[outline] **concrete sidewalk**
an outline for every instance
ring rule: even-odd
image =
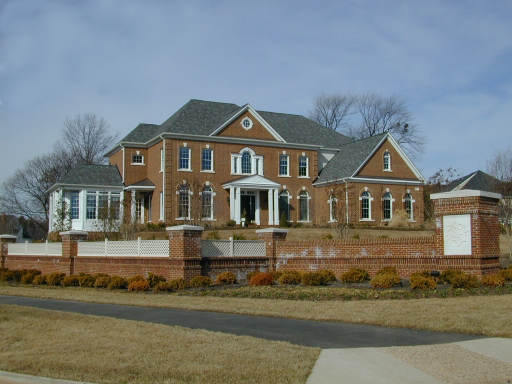
[[[0,384],[93,384],[91,383],[81,382],[62,380],[29,375],[21,374],[14,373],[5,371],[0,371]]]
[[[323,349],[321,354],[306,384],[324,384],[345,382],[353,384],[388,384],[403,383],[426,384],[451,384],[512,383],[512,339],[496,338],[485,338],[476,340],[434,345],[368,348]]]

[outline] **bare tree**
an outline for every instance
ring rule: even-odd
[[[356,99],[352,96],[342,95],[321,95],[315,99],[313,111],[309,114],[311,119],[326,127],[335,131],[345,129],[347,124],[347,119],[353,112],[354,103]]]
[[[365,94],[357,98],[356,106],[360,120],[360,125],[350,129],[351,135],[361,138],[369,137],[384,133],[391,133],[396,140],[410,155],[414,156],[422,152],[424,143],[423,137],[419,134],[417,126],[413,123],[413,118],[405,102],[401,99],[395,96],[385,97],[374,94]]]
[[[512,182],[512,149],[510,149],[505,151],[497,153],[487,164],[487,169],[489,173],[498,179],[505,182]]]
[[[78,115],[72,119],[68,118],[65,121],[61,139],[57,145],[59,151],[65,153],[72,163],[77,164],[96,164],[105,162],[104,155],[115,143],[117,139],[117,135],[113,135],[109,133],[109,125],[106,120],[91,113]]]
[[[457,169],[450,167],[446,168],[440,168],[428,179],[427,184],[432,185],[438,185],[440,186],[448,184],[453,181],[460,177],[460,173]]]

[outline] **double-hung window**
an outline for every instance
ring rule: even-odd
[[[391,193],[387,192],[386,192],[383,197],[383,219],[386,220],[390,220],[392,217],[392,197]]]
[[[370,220],[371,218],[371,196],[369,192],[365,191],[361,194],[361,219],[364,220]]]
[[[96,191],[92,192],[87,192],[86,205],[86,218],[89,219],[96,219],[97,198],[97,196]]]
[[[408,220],[414,220],[414,208],[413,210],[414,199],[413,199],[411,194],[409,193],[407,193],[404,198],[404,208],[407,214]]]
[[[208,148],[204,148],[202,149],[201,170],[204,171],[213,171],[213,153],[212,149]]]
[[[308,177],[309,175],[309,169],[308,165],[309,161],[307,156],[303,155],[299,157],[299,177]]]
[[[202,190],[201,196],[202,211],[201,215],[202,219],[213,220],[213,195],[214,195],[211,187],[207,186]]]
[[[279,176],[289,176],[289,156],[285,154],[281,154],[279,157]]]
[[[182,185],[179,190],[178,193],[178,218],[183,219],[189,219],[190,217],[190,191],[187,185]]]
[[[391,171],[391,156],[389,152],[387,151],[386,151],[383,156],[383,167],[384,171]]]
[[[191,150],[189,147],[181,146],[179,152],[179,169],[182,170],[189,170],[191,169],[190,164],[191,156]]]
[[[241,162],[241,173],[244,174],[251,174],[252,172],[252,157],[250,153],[251,152],[246,151],[242,153]]]
[[[120,193],[116,193],[112,192],[111,194],[110,201],[110,214],[112,218],[116,220],[120,219]]]
[[[308,192],[304,191],[302,191],[299,195],[299,221],[301,221],[305,222],[309,221],[309,196]]]
[[[79,219],[79,191],[71,191],[70,198],[71,215],[71,219],[76,220],[74,219]]]

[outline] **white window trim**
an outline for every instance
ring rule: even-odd
[[[165,164],[164,165],[165,161],[164,149],[163,146],[160,150],[160,173],[164,172]]]
[[[243,118],[240,123],[243,129],[246,130],[250,130],[253,126],[253,121],[247,116]],[[249,121],[249,126],[247,127],[244,126],[244,122],[246,121]]]
[[[214,199],[216,195],[216,192],[213,191],[213,188],[211,191],[211,202],[210,206],[211,210],[211,214],[209,218],[207,218],[201,217],[201,222],[202,221],[216,221],[214,213]],[[202,197],[203,192],[202,191],[198,194]],[[202,217],[202,200],[201,202],[201,215]]]
[[[134,166],[144,166],[145,164],[145,160],[144,155],[138,154],[136,154],[131,156],[131,165]],[[138,163],[133,161],[134,156],[140,156],[142,160],[142,162]]]
[[[162,190],[159,195],[160,202],[159,211],[160,218],[159,219],[160,221],[164,221],[164,194]]]
[[[309,156],[303,155],[302,154],[299,158],[298,170],[298,174],[299,174],[298,178],[308,179],[310,178],[309,173]],[[306,159],[306,176],[300,176],[300,157],[305,157]]]
[[[192,162],[192,157],[191,148],[187,146],[180,146],[178,151],[178,171],[188,172],[192,172],[191,164]],[[189,155],[188,168],[179,168],[180,167],[181,159],[181,150],[182,148],[186,148],[188,151]]]
[[[192,199],[189,197],[193,195],[193,192],[192,192],[189,187],[189,193],[188,210],[187,217],[177,217],[176,220],[190,220],[191,218],[191,205]],[[179,200],[180,190],[176,190],[176,195],[178,195],[178,202],[177,207],[179,212]]]
[[[286,154],[280,153],[278,159],[278,176],[281,177],[291,177],[290,174],[290,156]],[[286,156],[287,160],[286,174],[281,174],[281,156]]]
[[[336,223],[338,220],[334,218],[333,219],[332,212],[332,205],[333,201],[337,203],[338,201],[339,200],[335,197],[330,196],[329,200],[327,201],[329,205],[329,214],[330,218],[328,222],[329,223]]]
[[[369,208],[368,206],[369,213],[369,217],[367,218],[363,218],[361,217],[361,213],[362,207],[360,207],[360,211],[359,214],[360,218],[359,221],[366,222],[371,222],[376,221],[372,219],[372,203],[374,199],[371,193],[367,191],[364,191],[369,193]],[[361,195],[359,197],[359,201],[362,201],[363,199]]]
[[[201,168],[200,172],[205,173],[215,173],[214,162],[214,150],[210,148],[206,147],[201,149],[201,162],[200,166]],[[210,150],[211,154],[211,170],[204,170],[202,169],[203,163],[203,157],[202,159],[203,154],[203,150],[204,150],[206,149]]]
[[[410,219],[408,216],[408,221],[411,222],[416,222],[414,215],[414,205],[416,201],[413,197],[411,193],[410,192],[406,192],[411,196],[411,215]],[[405,200],[405,196],[402,200],[403,203],[405,203],[406,199]]]
[[[383,171],[386,172],[392,172],[391,155],[389,151],[387,149],[384,153],[383,158]],[[388,168],[385,167],[385,163],[386,164],[384,160],[386,156],[387,155],[389,159],[388,164]]]
[[[393,204],[395,200],[390,192],[385,192],[388,193],[389,193],[391,197],[390,202],[390,218],[388,219],[382,218],[381,222],[382,221],[385,222],[389,222],[392,220],[393,216]],[[384,217],[384,208],[382,205],[382,217]],[[381,200],[383,203],[384,201],[385,200],[386,200],[383,196]]]
[[[264,157],[261,155],[256,155],[252,149],[248,148],[244,148],[238,153],[231,154],[231,175],[242,175],[246,176],[255,175],[259,175],[264,176]],[[249,151],[251,158],[251,173],[242,173],[242,155],[245,151]],[[258,169],[256,169],[257,162],[259,165]],[[237,172],[235,172],[235,163],[236,167]]]
[[[302,223],[309,223],[311,222],[310,211],[310,201],[312,198],[310,194],[306,191],[308,199],[307,197],[307,202],[308,200],[307,209],[307,220],[300,220],[300,192],[297,196],[297,197],[298,204],[297,202],[298,209],[298,213],[297,211],[298,216],[297,218],[297,222]]]

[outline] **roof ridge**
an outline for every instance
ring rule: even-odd
[[[364,141],[376,138],[376,137],[383,136],[388,134],[388,132],[384,132],[379,134],[367,137],[355,140],[349,143],[343,144],[342,146],[350,145],[356,143],[363,141]],[[347,137],[349,137],[348,135]]]

